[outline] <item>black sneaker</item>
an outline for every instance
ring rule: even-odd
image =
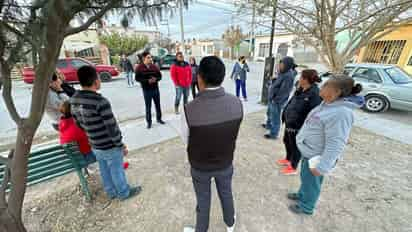
[[[287,198],[294,201],[298,201],[299,199],[299,197],[297,193],[288,193],[287,196]]]
[[[268,129],[267,125],[265,124],[261,124],[261,125],[264,129]]]
[[[293,205],[289,206],[289,210],[294,213],[300,215],[312,215],[313,213],[306,212],[300,207],[298,206],[300,205],[295,204],[297,205]]]
[[[273,136],[269,134],[265,134],[264,137],[264,138],[274,140],[278,139],[277,138],[276,136]]]
[[[150,123],[147,124],[147,129],[151,129],[152,128],[152,124]]]
[[[129,192],[129,196],[123,199],[119,199],[122,201],[126,200],[138,195],[142,190],[142,187],[140,186],[136,186],[138,187],[131,187]]]
[[[157,122],[162,125],[167,124],[162,120],[158,120]]]

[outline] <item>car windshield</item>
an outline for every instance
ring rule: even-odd
[[[396,84],[403,84],[410,83],[412,82],[412,78],[404,71],[399,68],[395,67],[391,68],[389,68],[385,69],[385,71]]]

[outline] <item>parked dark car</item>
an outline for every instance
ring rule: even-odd
[[[158,66],[160,69],[169,68],[170,68],[171,65],[175,63],[176,59],[175,55],[169,54],[162,56],[154,56],[153,58],[154,64]]]

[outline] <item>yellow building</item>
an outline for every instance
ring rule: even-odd
[[[358,59],[359,62],[366,63],[376,63],[391,64],[395,64],[402,68],[406,71],[412,76],[412,24],[408,24],[388,34],[376,41],[371,43],[367,46],[361,49]]]

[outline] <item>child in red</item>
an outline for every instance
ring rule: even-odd
[[[75,142],[78,144],[80,152],[84,155],[87,162],[92,163],[96,161],[96,158],[93,152],[89,143],[88,138],[85,132],[80,128],[76,124],[73,117],[72,117],[70,104],[68,101],[64,101],[60,107],[60,112],[63,114],[59,122],[59,130],[60,144],[65,144]]]
[[[71,109],[69,101],[64,101],[60,107],[60,111],[62,114],[59,124],[59,130],[60,144],[65,144],[73,142],[77,143],[79,147],[79,151],[85,156],[85,160],[90,164],[96,162],[96,158],[89,143],[88,138],[86,134],[82,129],[77,126],[71,113]],[[124,169],[128,168],[129,164],[128,162],[123,162]]]

